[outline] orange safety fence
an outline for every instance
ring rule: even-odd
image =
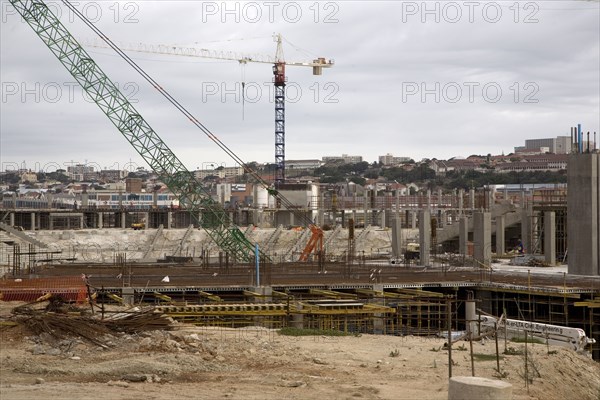
[[[64,277],[38,278],[6,278],[0,280],[0,300],[7,301],[20,301],[31,302],[48,293],[59,295],[68,301],[73,301],[79,303],[85,302],[87,297],[87,290],[85,277],[79,276],[68,276]]]

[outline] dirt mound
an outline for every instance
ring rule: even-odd
[[[0,354],[0,397],[18,400],[53,398],[58,391],[64,400],[96,399],[101,392],[103,398],[126,399],[141,397],[151,399],[213,399],[217,398],[250,399],[299,399],[316,398],[347,399],[447,399],[448,356],[443,347],[444,339],[436,338],[380,336],[371,335],[334,337],[324,336],[293,337],[280,335],[275,331],[262,328],[229,329],[223,328],[202,328],[179,324],[175,331],[153,331],[136,334],[114,333],[101,339],[108,347],[104,348],[78,338],[56,340],[43,334],[37,335],[26,332],[20,327],[3,327],[0,332],[2,343]],[[496,371],[495,342],[487,341],[474,343],[475,375],[505,380],[513,384],[514,399],[597,399],[600,387],[600,364],[566,349],[536,344],[529,344],[529,392],[525,387],[523,344],[510,342],[514,355],[501,355],[500,372]],[[453,374],[471,376],[471,366],[468,343],[457,343],[453,348]]]

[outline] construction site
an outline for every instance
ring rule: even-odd
[[[22,206],[16,196],[3,199],[0,215],[0,321],[2,375],[1,394],[15,399],[42,398],[67,385],[66,399],[92,398],[94,390],[106,390],[111,399],[146,395],[150,398],[312,398],[324,395],[334,398],[461,398],[447,379],[461,375],[495,380],[476,393],[492,393],[489,398],[598,398],[600,383],[600,152],[584,147],[581,126],[572,128],[567,187],[503,189],[429,190],[416,194],[371,190],[349,194],[312,183],[286,182],[285,155],[285,66],[309,66],[317,76],[334,63],[324,57],[301,63],[284,62],[279,35],[276,59],[232,59],[273,64],[275,99],[275,176],[271,183],[256,173],[104,35],[102,47],[112,48],[255,179],[252,203],[226,209],[207,192],[42,1],[9,1],[180,202],[178,207],[102,207],[84,192],[73,209],[55,208],[51,200],[38,207]],[[398,397],[394,381],[418,382],[404,397]],[[208,386],[200,397],[195,393],[199,378]],[[295,336],[292,332],[312,332],[312,336]]]

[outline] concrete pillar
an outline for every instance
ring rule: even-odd
[[[420,265],[426,266],[430,265],[430,258],[431,236],[431,215],[429,211],[422,211],[419,213],[419,217],[420,257]]]
[[[134,288],[130,287],[126,287],[122,288],[122,296],[124,304],[129,306],[133,306],[135,303],[135,292]]]
[[[11,227],[14,227],[15,223],[15,213],[13,212],[12,211],[9,215],[9,222]]]
[[[54,224],[54,217],[51,215],[49,215],[49,230],[53,230]]]
[[[567,172],[568,188],[567,202],[568,216],[567,221],[568,273],[579,275],[600,275],[600,163],[600,154],[588,153],[569,155]]]
[[[414,229],[416,228],[417,218],[417,211],[411,211],[410,214],[411,224],[411,228]]]
[[[260,211],[257,209],[253,209],[255,210],[252,210],[252,224],[255,226],[260,227],[259,219],[259,215]]]
[[[524,253],[528,253],[531,249],[531,214],[528,209],[521,210],[521,240],[523,244],[524,249]]]
[[[144,229],[149,229],[150,219],[149,215],[150,216],[149,212],[145,212],[144,215]]]
[[[437,192],[437,207],[439,210],[442,206],[443,201],[442,200],[443,195],[442,194],[442,190],[440,187]]]
[[[427,192],[427,210],[431,212],[432,201],[431,194],[431,190],[428,189]]]
[[[470,189],[469,194],[469,204],[470,210],[474,210],[475,208],[475,191],[474,189]]]
[[[102,212],[98,212],[97,217],[97,228],[99,229],[103,229],[103,214]]]
[[[158,192],[154,190],[152,199],[153,203],[153,209],[157,209],[158,207]],[[257,196],[253,197],[256,198],[256,197]]]
[[[463,215],[459,219],[459,253],[463,255],[468,255],[468,235],[469,231],[468,226],[468,221],[467,217]]]
[[[438,210],[438,227],[440,228],[444,228],[446,224],[446,212],[443,210]]]
[[[458,196],[458,212],[460,217],[463,213],[463,211],[464,203],[463,205],[464,199],[464,189],[459,189]]]
[[[121,215],[121,228],[126,228],[126,220],[127,214],[126,212],[122,212]]]
[[[35,231],[36,227],[36,214],[35,212],[31,212],[30,217],[30,230]]]
[[[354,208],[352,211],[352,218],[354,222],[355,226],[357,223],[356,215],[357,213],[355,209]]]
[[[474,246],[474,258],[480,263],[486,266],[491,266],[491,213],[487,212],[474,212],[474,226],[473,230]]]
[[[380,226],[381,228],[385,228],[386,226],[386,213],[385,209],[383,210],[381,210],[380,219]]]
[[[370,223],[370,221],[368,221],[368,213],[369,203],[368,190],[364,190],[364,201],[363,210],[364,214],[363,215],[364,219],[364,223],[365,229]]]
[[[294,226],[295,224],[294,214],[291,210],[289,213],[289,216],[290,226]],[[335,224],[335,221],[334,222]]]
[[[165,228],[170,229],[172,227],[173,223],[173,213],[172,211],[168,211],[167,216],[167,227]]]
[[[505,188],[503,191],[503,198],[504,200],[508,200],[509,198],[508,193],[508,189]]]
[[[17,208],[17,195],[18,194],[14,193],[12,195],[12,208],[15,209]]]
[[[401,218],[394,218],[392,221],[392,256],[395,258],[399,258],[401,255],[401,234],[402,230],[401,223]]]
[[[551,211],[546,211],[544,214],[544,248],[545,262],[550,265],[556,265],[556,223],[555,212]]]
[[[383,314],[379,313],[375,313],[374,315],[373,313],[373,326],[374,334],[384,334],[385,325],[384,323]],[[382,284],[377,283],[372,286],[372,290],[380,292],[383,292],[384,288]]]
[[[82,197],[81,204],[82,208],[87,208],[89,205],[89,195],[87,192],[83,192],[85,193],[82,193]]]
[[[85,223],[85,215],[83,212],[82,214],[79,218],[80,223],[79,227],[80,229],[84,229]]]
[[[47,207],[48,209],[52,209],[53,195],[52,193],[46,193],[45,195],[47,202]]]
[[[505,216],[498,216],[495,218],[496,226],[496,255],[500,256],[504,255],[505,251]]]
[[[478,319],[476,311],[476,303],[474,299],[470,299],[465,301],[465,318],[467,323],[468,331],[470,332],[475,336],[479,335],[478,325],[479,325],[477,321]]]
[[[395,218],[400,218],[400,190],[396,190],[395,205]]]

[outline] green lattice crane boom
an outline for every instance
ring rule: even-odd
[[[169,148],[70,33],[42,0],[9,0],[17,11],[99,107],[147,163],[161,178],[166,185],[179,199],[181,205],[189,210],[193,218],[201,225],[220,248],[230,254],[235,260],[250,262],[253,258],[254,247],[237,227],[231,225],[227,214],[220,205],[211,198],[210,194]]]

